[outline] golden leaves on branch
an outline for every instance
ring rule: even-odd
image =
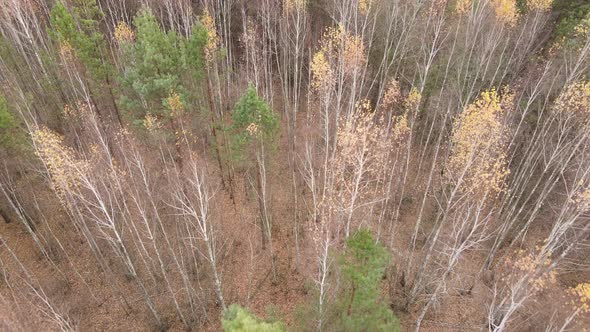
[[[369,12],[372,6],[373,0],[358,0],[358,11],[363,15],[367,15]]]
[[[388,109],[399,102],[401,98],[401,91],[400,86],[398,81],[394,79],[392,79],[388,84],[384,94],[383,96],[382,107],[384,109]]]
[[[410,135],[411,129],[408,123],[408,111],[403,114],[398,116],[393,117],[394,125],[392,129],[392,138],[394,142],[399,143],[403,141]]]
[[[530,10],[545,11],[549,10],[553,4],[553,0],[527,0],[527,5]]]
[[[350,209],[358,202],[366,200],[375,195],[380,195],[375,190],[379,180],[385,169],[388,162],[388,156],[391,149],[391,141],[386,139],[386,127],[380,122],[374,120],[374,113],[368,100],[358,102],[350,119],[343,121],[337,131],[336,149],[332,165],[333,175],[333,190],[323,203],[329,216],[341,216],[345,213],[351,213]]]
[[[557,274],[555,270],[549,268],[551,264],[551,257],[547,257],[535,254],[535,251],[529,252],[521,249],[517,251],[515,257],[510,257],[506,259],[506,263],[509,268],[508,276],[505,279],[519,278],[523,276],[528,276],[526,279],[533,292],[538,292],[547,288],[548,286],[557,282]]]
[[[249,80],[253,81],[257,80],[253,76],[260,75],[253,69],[257,68],[263,60],[262,57],[263,55],[261,50],[264,49],[260,43],[259,33],[258,33],[256,24],[251,18],[247,18],[244,31],[241,37],[241,41],[243,45],[245,52],[245,58],[247,61],[249,69],[255,71],[248,74],[253,77],[249,77]]]
[[[181,116],[184,111],[184,105],[179,94],[175,92],[174,92],[170,94],[170,96],[166,98],[166,103],[171,113],[171,117],[176,117]]]
[[[114,32],[114,37],[118,44],[132,42],[135,38],[135,34],[133,30],[124,22],[120,21],[117,25]]]
[[[143,122],[144,126],[149,132],[153,132],[158,130],[162,128],[163,127],[161,123],[156,116],[148,112],[145,116]]]
[[[361,155],[364,155],[365,151],[368,150],[367,142],[370,138],[367,137],[368,131],[368,126],[371,117],[370,114],[363,114],[360,112],[355,112],[351,121],[346,121],[338,128],[337,137],[337,148],[338,152],[336,153],[334,166],[338,173],[343,173],[348,166],[355,163],[355,159],[358,149]]]
[[[63,112],[65,116],[69,118],[75,116],[76,113],[74,109],[68,104],[66,104],[63,109]]]
[[[574,33],[575,37],[582,38],[587,38],[590,33],[590,14],[587,15],[587,16],[576,25],[574,29]]]
[[[287,15],[293,12],[299,12],[305,9],[305,8],[307,4],[307,0],[284,0],[283,5],[283,14]]]
[[[403,98],[403,103],[402,105],[405,110],[403,114],[394,116],[392,116],[391,121],[394,125],[391,129],[391,137],[394,143],[399,143],[405,139],[409,134],[411,129],[410,129],[408,121],[408,115],[412,112],[418,109],[421,101],[421,95],[416,88],[412,88],[410,92],[406,98]],[[391,112],[393,111],[393,107],[402,101],[402,94],[399,82],[393,78],[388,84],[383,96],[381,106],[383,110]]]
[[[312,87],[317,91],[325,91],[335,83],[336,74],[339,70],[346,75],[355,75],[366,63],[367,59],[363,41],[361,37],[353,35],[345,30],[344,25],[340,24],[335,27],[328,27],[325,32],[320,42],[320,50],[313,56],[311,65],[312,77]]]
[[[577,25],[573,29],[573,33],[568,34],[564,35],[559,38],[550,46],[549,53],[552,56],[556,55],[559,51],[563,51],[567,50],[577,52],[582,51],[587,44],[590,37],[590,14],[587,14],[585,18],[581,19]]]
[[[260,131],[259,130],[259,126],[254,122],[253,122],[249,124],[246,129],[251,136],[256,137],[258,136]]]
[[[448,0],[432,0],[430,3],[427,13],[431,16],[434,16],[442,14],[447,6]]]
[[[574,297],[572,303],[576,309],[583,313],[590,313],[590,283],[581,283],[567,291]]]
[[[313,75],[312,82],[312,87],[317,91],[322,91],[324,92],[330,87],[333,80],[333,73],[329,63],[327,61],[325,53],[321,50],[314,55],[311,65],[311,70]]]
[[[500,22],[512,28],[516,23],[519,17],[518,10],[516,4],[516,0],[492,0],[491,4],[496,16],[496,19]]]
[[[255,52],[255,48],[257,39],[257,34],[255,25],[253,21],[249,18],[248,17],[246,24],[246,28],[241,38],[241,40],[244,45],[244,47],[252,52]]]
[[[393,127],[391,129],[391,135],[393,142],[398,144],[407,138],[411,130],[408,121],[408,114],[418,109],[421,101],[421,96],[416,88],[412,88],[408,96],[403,101],[403,107],[406,111],[400,115],[392,116]],[[393,111],[393,107],[402,101],[402,95],[400,85],[398,81],[393,78],[388,84],[383,96],[381,106],[383,110],[391,112]]]
[[[479,194],[496,194],[504,191],[504,181],[509,173],[506,163],[506,136],[504,131],[503,118],[505,111],[513,102],[513,95],[509,93],[505,94],[504,100],[501,100],[497,92],[493,89],[481,93],[480,97],[473,103],[467,106],[455,121],[451,141],[451,153],[449,161],[450,176],[456,180],[462,179],[462,190]]]
[[[578,209],[583,212],[590,210],[590,187],[586,186],[586,187],[578,191],[572,199],[573,203],[576,204]],[[582,186],[583,188],[583,183],[581,180],[579,184],[581,188]]]
[[[338,138],[338,146],[341,153],[344,157],[350,157],[354,158],[354,151],[358,149],[360,153],[364,154],[369,148],[367,142],[372,141],[373,135],[371,128],[373,115],[370,103],[368,100],[362,100],[356,104],[354,113],[350,121],[346,121],[339,127],[337,136]]]
[[[201,22],[207,31],[207,42],[205,48],[205,56],[208,63],[212,62],[215,58],[215,54],[220,44],[220,38],[217,33],[214,20],[207,9],[205,9],[200,19]]]
[[[345,121],[339,128],[337,134],[337,151],[334,164],[334,169],[346,178],[345,172],[361,172],[370,175],[374,175],[381,171],[387,162],[387,158],[392,147],[392,142],[387,139],[386,126],[380,121],[374,119],[374,113],[368,100],[361,100],[357,105],[354,113],[350,121]],[[359,170],[359,164],[363,169]]]
[[[567,118],[571,116],[575,117],[581,123],[584,125],[588,124],[590,117],[590,82],[575,82],[564,89],[558,97],[554,106],[554,110],[557,115]]]
[[[455,7],[455,11],[458,15],[463,16],[470,12],[471,10],[472,5],[472,1],[470,0],[457,0]]]
[[[66,119],[71,120],[82,120],[91,115],[91,106],[86,102],[78,101],[74,107],[68,104],[65,105],[63,109],[63,113]]]
[[[406,110],[410,112],[417,111],[419,108],[421,102],[422,96],[421,94],[416,87],[412,87],[411,91],[410,92],[404,101],[404,105],[403,105]]]
[[[344,33],[344,28],[341,24],[336,27],[328,27],[325,32],[320,42],[320,49],[313,57],[311,65],[312,77],[312,86],[316,91],[325,93],[328,88],[331,87],[335,80],[333,66],[337,55],[341,37]]]
[[[366,60],[364,45],[361,37],[348,34],[344,34],[344,69],[345,73],[350,74],[354,73],[363,67],[366,63],[367,59]]]
[[[59,52],[63,60],[68,61],[72,61],[74,58],[75,51],[69,42],[64,40],[65,41],[60,42],[60,47]]]
[[[73,150],[63,144],[63,137],[47,128],[41,128],[31,133],[32,138],[35,146],[35,153],[46,165],[54,185],[54,189],[58,195],[63,198],[65,193],[75,188],[79,185],[80,176],[90,167],[87,162],[77,159]]]

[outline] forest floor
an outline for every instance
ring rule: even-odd
[[[275,315],[289,326],[295,326],[299,309],[310,304],[316,269],[316,255],[311,245],[301,245],[310,240],[304,225],[308,224],[303,216],[295,216],[290,167],[287,161],[273,163],[269,177],[272,218],[272,244],[262,248],[258,204],[251,182],[247,177],[235,177],[235,201],[218,183],[213,206],[213,219],[220,227],[220,265],[226,304],[239,303],[261,317]],[[55,199],[46,198],[44,204],[54,204],[52,215],[38,225],[41,234],[55,234],[60,243],[50,242],[53,248],[64,248],[54,259],[54,266],[40,254],[29,234],[17,223],[0,223],[0,235],[49,297],[55,300],[60,310],[67,313],[81,331],[142,331],[155,329],[148,311],[133,282],[127,279],[113,284],[98,265],[85,241],[69,224],[66,216]],[[422,331],[478,331],[485,322],[487,306],[492,288],[477,272],[486,256],[486,248],[478,248],[466,256],[457,267],[455,274],[468,277],[450,278],[444,297],[425,318]],[[560,271],[557,283],[534,299],[534,304],[520,315],[528,318],[525,325],[515,326],[513,331],[539,331],[533,318],[550,315],[548,308],[567,304],[564,295],[567,289],[582,280],[588,280],[590,273],[571,273]],[[409,240],[413,231],[415,216],[420,199],[409,192],[401,207],[399,223],[394,225],[393,240],[384,236],[383,243],[387,246],[393,241],[401,244],[395,247],[409,248]],[[399,300],[404,298],[403,289],[397,283],[396,273],[389,273],[383,292],[390,295],[391,306],[400,319],[403,331],[411,331],[424,303],[421,299],[405,313]],[[211,290],[203,302],[208,304],[208,314],[199,324],[201,330],[220,331],[221,307],[215,301],[206,267],[197,277],[198,288]],[[14,316],[25,326],[35,326],[36,316],[30,314],[31,307],[22,299],[17,301],[22,307],[9,307],[0,302],[0,318]],[[155,300],[171,331],[184,330],[167,295]],[[522,248],[533,248],[542,238],[543,230],[541,226],[532,230]],[[403,266],[410,252],[392,252],[393,266]],[[0,296],[19,298],[18,291],[3,286],[0,279]],[[0,257],[6,264],[7,272],[19,267],[4,253]],[[428,206],[425,219],[425,228],[436,212],[433,206]],[[305,211],[305,194],[301,186],[298,204],[300,211]],[[493,264],[499,272],[504,261],[500,259]],[[12,285],[22,285],[23,281],[11,280]],[[111,269],[120,269],[115,262],[111,262]],[[151,292],[166,294],[165,288]],[[302,223],[296,237],[297,222]],[[182,284],[178,277],[173,283]],[[209,168],[216,164],[209,161]],[[502,277],[500,271],[495,278]],[[79,267],[75,271],[70,266]]]
[[[306,284],[308,280],[296,265],[295,259],[294,218],[291,201],[290,182],[282,179],[290,179],[288,165],[276,164],[270,176],[273,226],[272,245],[262,249],[258,204],[250,182],[244,176],[235,179],[235,202],[230,198],[229,191],[221,188],[221,183],[216,185],[212,219],[219,225],[220,266],[226,304],[237,303],[248,308],[256,314],[266,318],[273,311],[288,325],[292,325],[297,307],[303,305],[307,298]],[[53,248],[64,247],[54,259],[55,267],[40,253],[30,235],[16,222],[7,224],[0,220],[0,233],[4,241],[50,299],[54,299],[59,309],[67,314],[81,331],[141,331],[153,329],[152,319],[132,280],[123,280],[120,287],[114,287],[101,269],[84,239],[68,225],[68,218],[59,206],[59,202],[48,191],[46,204],[54,204],[51,216],[37,226],[40,234],[55,234],[60,243],[51,242]],[[161,309],[164,320],[171,323],[168,327],[172,332],[185,330],[169,300],[155,300]],[[221,307],[210,297],[207,319],[199,324],[205,330],[220,331]],[[26,302],[19,300],[23,308],[6,307],[0,301],[0,318],[15,314],[19,317],[32,309]],[[197,283],[204,289],[213,289],[213,285],[200,283],[209,282],[207,265],[203,270]],[[18,266],[5,255],[0,255],[7,271],[18,271]],[[14,296],[18,298],[18,290],[13,295],[0,279],[0,295],[10,298]],[[300,259],[308,262],[298,265],[313,267],[313,257],[308,256]],[[116,262],[111,261],[110,269],[121,269]],[[22,286],[24,281],[11,280],[12,285]],[[155,293],[166,293],[165,289],[151,291]],[[178,278],[171,283],[182,284]],[[271,259],[271,249],[274,260],[274,269]],[[76,272],[69,266],[77,266]],[[126,309],[126,303],[134,309]],[[209,161],[210,166],[215,165],[213,161]]]

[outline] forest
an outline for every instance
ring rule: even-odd
[[[547,332],[588,331],[590,325],[590,3],[586,0],[0,0],[0,331],[367,331],[532,331]]]

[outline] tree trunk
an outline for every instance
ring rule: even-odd
[[[257,178],[257,185],[259,206],[261,214],[260,217],[261,236],[262,242],[262,249],[264,250],[266,246],[266,236],[265,232],[266,224],[266,213],[264,207],[264,200],[261,194],[263,189],[262,186],[261,174],[258,171]]]

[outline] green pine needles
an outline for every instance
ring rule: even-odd
[[[22,154],[27,146],[27,138],[22,129],[17,119],[9,109],[9,105],[6,98],[0,93],[0,147],[11,153]]]
[[[317,321],[322,320],[322,331],[382,331],[393,332],[400,331],[399,321],[382,295],[382,282],[385,271],[390,262],[390,256],[387,249],[380,244],[376,243],[369,230],[359,230],[351,235],[346,242],[346,246],[338,255],[338,267],[333,270],[326,282],[335,293],[326,296],[324,314],[320,317],[316,305],[308,304],[299,308],[296,315],[297,331],[309,331],[317,328]],[[317,296],[314,302],[318,301]]]
[[[281,322],[271,322],[262,320],[247,310],[236,304],[232,304],[224,314],[222,320],[222,324],[224,332],[280,332],[285,331],[285,328]]]
[[[121,83],[131,91],[120,98],[121,106],[132,112],[133,119],[143,119],[148,112],[158,116],[170,116],[170,111],[163,104],[165,99],[174,93],[185,94],[185,90],[181,83],[181,75],[185,69],[183,53],[184,43],[174,31],[167,32],[163,31],[150,9],[143,8],[133,21],[136,28],[136,39],[134,43],[122,45],[124,56],[125,68]]]
[[[229,128],[232,154],[232,158],[238,160],[243,160],[245,157],[244,151],[254,148],[257,151],[264,150],[265,146],[273,146],[273,140],[278,132],[279,128],[279,120],[278,116],[262,98],[257,93],[255,88],[251,84],[236,104],[231,116],[234,124]]]
[[[186,43],[186,61],[189,68],[193,70],[192,74],[197,81],[202,81],[205,76],[205,65],[206,67],[205,49],[207,45],[208,37],[208,32],[204,25],[200,22],[198,22],[192,27],[192,32]]]
[[[346,249],[341,261],[341,267],[344,280],[344,290],[339,299],[340,320],[335,330],[352,331],[399,331],[399,322],[389,307],[381,298],[381,282],[390,258],[386,249],[382,245],[377,244],[368,230],[359,230],[348,239]]]
[[[16,122],[12,114],[8,111],[8,107],[7,102],[4,96],[0,95],[0,130],[4,131],[12,128],[16,126]]]
[[[71,47],[77,57],[85,66],[93,80],[106,80],[112,68],[104,59],[106,58],[107,48],[106,42],[99,28],[99,23],[103,18],[103,14],[95,0],[77,0],[72,3],[72,11],[71,13],[62,1],[57,2],[51,9],[50,20],[52,29],[49,32],[50,36],[57,42],[62,50]]]

